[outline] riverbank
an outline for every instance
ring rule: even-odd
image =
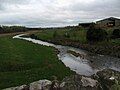
[[[38,39],[44,41],[50,42],[55,44],[67,46],[70,46],[83,49],[93,53],[96,54],[108,55],[120,58],[120,39],[116,39],[112,40],[99,42],[93,43],[88,43],[85,37],[86,33],[86,31],[82,30],[77,31],[61,30],[57,30],[57,34],[58,37],[54,37],[54,33],[56,32],[55,30],[45,30],[45,31],[34,33],[34,34],[37,38]],[[70,33],[69,35],[71,36],[67,37],[64,36],[66,32]],[[72,35],[73,34],[75,35]]]
[[[13,39],[13,35],[9,34],[10,35],[4,35],[0,37],[0,90],[4,88],[21,85],[24,84],[22,83],[26,84],[42,79],[47,79],[51,80],[53,75],[58,77],[58,80],[62,80],[63,78],[67,76],[72,75],[75,73],[68,68],[58,59],[57,54],[58,53],[57,50],[52,47],[49,47],[41,45],[35,44],[31,42],[26,41],[17,39]],[[61,73],[58,73],[59,72]]]
[[[110,43],[106,42],[97,43],[93,44],[88,43],[86,44],[81,44],[80,42],[67,39],[63,40],[64,39],[53,39],[51,40],[45,40],[45,41],[60,45],[69,46],[76,47],[74,48],[79,48],[84,50],[88,50],[87,51],[92,53],[95,54],[107,55],[116,57],[120,58],[120,45],[114,44],[113,45],[110,41]]]
[[[39,40],[37,40],[37,37],[34,34],[30,35],[31,37],[30,39],[29,36],[25,36],[21,35],[15,36],[17,38],[29,41],[47,46],[52,46],[59,50],[59,52],[58,56],[61,61],[68,67],[72,70],[76,72],[78,74],[83,75],[90,76],[96,73],[97,71],[102,70],[106,68],[112,69],[118,71],[120,71],[119,64],[120,66],[120,63],[119,58],[113,57],[106,55],[104,55],[94,54],[81,49],[67,46],[60,45],[56,45],[52,43],[47,42]],[[34,39],[31,38],[36,38]],[[27,37],[29,38],[26,38]]]

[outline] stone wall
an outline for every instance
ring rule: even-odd
[[[75,75],[69,76],[65,78],[61,81],[58,81],[57,78],[53,78],[55,79],[53,81],[47,80],[42,80],[36,81],[32,83],[28,84],[30,85],[25,85],[14,87],[9,88],[5,89],[2,90],[120,90],[120,72],[114,71],[110,69],[106,69],[101,71],[100,71],[90,77],[79,75]]]

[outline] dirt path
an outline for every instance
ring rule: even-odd
[[[23,34],[28,34],[33,33],[31,34],[38,32],[40,32],[40,30],[37,30],[33,31],[21,32],[9,33],[0,34],[0,37],[5,36],[11,35],[15,35],[25,33]]]

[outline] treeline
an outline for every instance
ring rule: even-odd
[[[61,29],[59,30],[64,29],[73,29],[77,27],[80,27],[78,26],[65,26],[63,27],[49,27],[43,28],[41,29],[50,30],[56,30],[56,29],[58,30]]]
[[[0,26],[0,34],[9,33],[19,32],[23,32],[35,30],[41,30],[41,28],[28,28],[24,26]]]
[[[0,26],[0,34],[4,33],[8,33],[19,32],[24,32],[29,30],[25,27],[23,26]]]

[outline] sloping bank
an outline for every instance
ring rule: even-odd
[[[7,35],[5,36],[1,36],[0,39],[0,90],[4,88],[20,85],[25,84],[27,84],[37,80],[44,79],[50,79],[51,81],[51,77],[54,75],[58,77],[58,80],[62,80],[65,76],[68,76],[74,74],[74,72],[72,71],[63,64],[58,58],[54,48],[48,47],[45,46],[32,43],[31,43],[27,41],[16,39],[12,39],[13,36],[11,35]]]

